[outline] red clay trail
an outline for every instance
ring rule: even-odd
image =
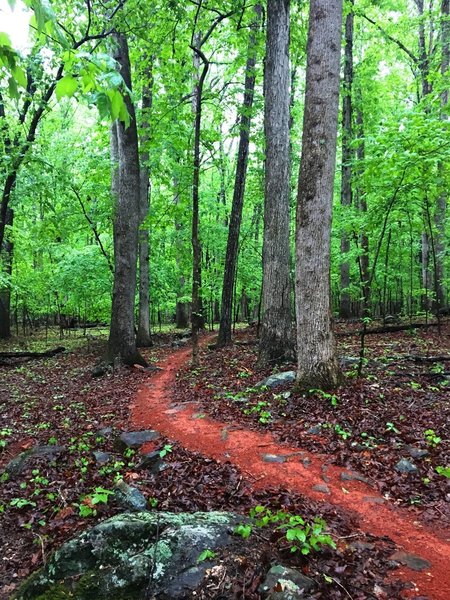
[[[415,584],[415,590],[405,591],[405,597],[425,596],[430,600],[450,600],[450,532],[432,532],[420,523],[411,520],[412,516],[405,511],[389,504],[369,485],[356,481],[341,481],[342,468],[325,465],[327,459],[324,455],[316,454],[279,444],[270,435],[238,428],[206,418],[196,418],[196,407],[191,404],[174,405],[171,401],[171,388],[178,370],[190,357],[191,349],[184,349],[173,352],[159,365],[163,370],[158,372],[138,394],[135,402],[131,405],[133,426],[152,428],[188,449],[220,461],[228,460],[241,469],[255,489],[279,485],[314,499],[325,501],[353,512],[358,516],[360,530],[380,536],[388,535],[404,552],[417,555],[431,564],[431,568],[421,572],[412,572],[405,566],[394,573]],[[269,454],[286,457],[286,463],[264,462],[263,454]],[[313,486],[324,485],[325,478],[329,493],[314,490]],[[312,461],[306,468],[299,459],[299,455]]]

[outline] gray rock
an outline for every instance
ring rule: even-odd
[[[345,356],[343,356],[339,358],[339,363],[342,368],[351,367],[358,365],[360,361],[359,357]]]
[[[422,449],[412,446],[407,446],[407,450],[412,458],[419,459],[424,457],[428,455],[429,454],[428,450],[424,449]]]
[[[272,375],[256,384],[255,387],[259,388],[264,387],[273,388],[290,383],[292,383],[295,381],[296,375],[295,371],[288,371]]]
[[[116,485],[114,497],[117,503],[122,507],[128,510],[135,511],[144,511],[147,507],[147,500],[138,489],[128,485],[123,480],[119,480]]]
[[[298,571],[281,565],[274,565],[268,572],[264,581],[259,587],[259,591],[266,600],[293,600],[297,598],[305,598],[304,593],[313,590],[315,586],[315,581],[305,576]],[[282,587],[282,591],[276,591],[274,587]]]
[[[354,471],[349,472],[345,471],[340,474],[340,477],[341,481],[359,481],[364,483],[368,483],[369,479],[361,474],[355,471]]]
[[[120,451],[127,449],[125,448],[137,449],[145,443],[151,441],[153,441],[159,438],[159,433],[155,431],[151,430],[144,430],[142,431],[126,432],[122,432],[119,437],[115,441],[115,447]]]
[[[263,461],[269,463],[282,463],[286,462],[286,456],[280,455],[267,454],[263,454],[262,457]]]
[[[15,596],[16,600],[31,600],[69,597],[102,600],[140,600],[145,597],[175,600],[194,597],[196,588],[200,585],[211,563],[207,561],[200,563],[196,562],[200,553],[207,549],[214,551],[231,544],[234,540],[231,532],[242,518],[229,513],[190,513],[141,512],[121,514],[100,523],[67,542],[53,554],[45,566],[30,577],[21,587]]]
[[[28,463],[33,463],[35,459],[44,458],[50,462],[54,460],[66,450],[65,446],[49,445],[44,445],[40,446],[36,446],[19,454],[15,457],[6,465],[5,470],[11,477],[19,476]]]
[[[104,427],[97,432],[97,436],[105,437],[109,437],[112,433],[113,432],[112,427]]]
[[[420,557],[413,554],[409,554],[403,551],[398,551],[388,558],[392,560],[401,564],[405,565],[412,570],[420,572],[426,569],[430,569],[432,565],[428,561]]]
[[[94,450],[93,455],[98,466],[99,465],[103,465],[111,461],[113,457],[112,453],[99,451],[95,451]]]
[[[306,431],[307,434],[314,435],[320,435],[322,431],[322,427],[320,424],[318,425],[313,426]]]
[[[153,451],[148,453],[144,453],[139,464],[139,468],[148,469],[152,474],[156,474],[163,470],[164,470],[165,466],[160,455],[160,451]]]
[[[322,492],[320,493],[330,494],[330,492],[329,487],[325,484],[315,484],[312,489],[315,491]]]
[[[415,464],[411,461],[407,459],[403,458],[395,465],[395,470],[400,473],[408,473],[406,474],[414,473],[418,473],[419,470]]]

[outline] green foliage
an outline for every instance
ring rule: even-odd
[[[450,467],[437,466],[435,470],[436,470],[437,473],[445,477],[446,478],[450,479]]]
[[[78,506],[79,510],[79,516],[86,517],[95,516],[97,513],[95,506],[99,504],[107,504],[110,496],[114,494],[113,490],[109,490],[101,487],[96,487],[94,491],[89,495],[83,497],[81,502]]]
[[[266,507],[259,505],[250,510],[249,516],[252,524],[239,524],[235,530],[235,534],[242,536],[244,539],[249,537],[252,531],[252,527],[256,527],[260,528],[272,526],[278,531],[282,532],[292,552],[299,552],[304,555],[308,555],[311,551],[319,551],[322,547],[327,546],[335,549],[336,546],[330,535],[325,533],[327,526],[326,522],[320,517],[315,517],[312,523],[307,523],[300,515],[293,515],[285,511],[281,511],[274,512]]]
[[[436,434],[436,432],[432,429],[427,429],[424,433],[424,437],[428,445],[434,448],[435,447],[439,445],[442,441],[442,438]]]
[[[159,454],[160,458],[164,458],[167,454],[172,452],[173,446],[170,444],[165,444],[163,448],[159,451]]]
[[[199,563],[207,560],[214,559],[216,556],[216,552],[213,551],[209,549],[206,549],[200,553],[197,559],[197,563]]]

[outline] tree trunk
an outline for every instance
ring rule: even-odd
[[[138,142],[135,112],[130,96],[126,94],[125,99],[130,121],[129,125],[118,121],[112,126],[111,147],[113,160],[118,155],[118,173],[113,173],[112,191],[115,204],[114,219],[114,241],[115,263],[111,321],[106,359],[109,363],[117,360],[125,364],[147,364],[137,351],[134,327],[134,314],[140,199],[140,180]],[[117,45],[115,57],[119,65],[126,86],[131,90],[131,74],[127,42],[124,34],[115,34],[114,38]]]
[[[445,309],[447,306],[446,292],[444,283],[445,279],[445,271],[446,239],[445,232],[447,201],[447,194],[444,189],[438,198],[435,213],[436,239],[436,271],[437,309]],[[446,77],[450,64],[450,0],[442,0],[441,7],[441,73]],[[441,118],[444,122],[448,119],[447,112],[448,98],[449,94],[447,88],[441,93]],[[441,182],[445,182],[446,167],[444,163],[440,163],[438,168]]]
[[[142,226],[148,214],[150,197],[150,177],[148,144],[150,139],[150,113],[152,108],[153,92],[153,84],[152,63],[144,72],[145,82],[143,87],[142,106],[142,120],[141,127],[143,131],[140,142],[141,146],[140,169],[140,219],[141,227],[138,240],[139,264],[139,298],[138,327],[136,337],[137,347],[149,347],[153,345],[150,332],[149,264],[149,233],[148,226]]]
[[[6,339],[10,337],[11,333],[11,329],[10,325],[11,321],[11,316],[10,312],[11,308],[11,294],[10,285],[8,284],[5,288],[0,290],[0,339]],[[12,273],[13,251],[13,244],[9,236],[4,238],[3,249],[2,255],[4,272],[9,280]],[[13,220],[14,214],[12,209],[8,208],[6,214],[6,226],[11,228],[13,224]]]
[[[290,184],[289,180],[290,168],[289,151],[290,93],[289,43],[290,27],[290,0],[269,0],[268,5],[265,74],[264,84],[265,106],[264,118],[266,147],[264,220],[262,316],[258,363],[262,366],[272,362],[277,362],[293,357],[293,348],[291,326],[290,285],[289,208]]]
[[[297,352],[298,359],[297,386],[301,389],[317,388],[324,389],[336,386],[340,380],[340,373],[336,357],[332,325],[330,283],[330,248],[333,194],[339,102],[339,76],[342,16],[342,0],[337,0],[331,3],[327,0],[311,0],[309,28],[308,34],[305,107],[304,113],[302,151],[298,193],[296,251],[297,264],[296,271]]]
[[[248,161],[251,118],[255,84],[255,71],[257,44],[257,33],[261,19],[262,8],[258,3],[255,7],[256,15],[252,25],[252,30],[250,35],[245,75],[245,87],[240,126],[240,137],[238,151],[234,190],[229,226],[227,244],[222,292],[221,315],[217,346],[223,346],[231,342],[231,337],[233,305],[233,292],[235,280],[239,238],[243,206]]]
[[[362,298],[362,314],[363,318],[369,317],[370,311],[370,292],[369,253],[369,239],[366,230],[366,226],[364,226],[360,238],[361,252],[359,260]],[[358,101],[359,105],[357,111],[356,119],[357,135],[359,141],[356,153],[357,153],[358,164],[362,164],[365,159],[364,126],[364,118],[362,108],[362,99],[359,93]],[[359,185],[356,190],[358,206],[358,210],[363,214],[367,214],[367,203],[364,192]]]
[[[201,299],[201,245],[199,237],[199,194],[200,172],[200,145],[202,100],[203,86],[209,67],[209,63],[200,48],[194,47],[193,49],[196,56],[200,57],[203,63],[203,67],[199,78],[194,90],[194,108],[195,112],[194,131],[193,183],[192,202],[192,235],[191,237],[193,252],[192,293],[192,313],[191,317],[192,337],[192,364],[194,367],[199,365],[199,357],[198,334],[203,325],[204,321]]]
[[[352,202],[352,169],[351,162],[353,157],[352,142],[353,135],[352,126],[352,118],[353,106],[352,97],[353,75],[353,29],[354,17],[352,0],[349,13],[347,15],[345,25],[345,47],[342,110],[342,155],[341,178],[341,204],[343,208],[344,228],[346,218]],[[342,261],[340,267],[340,317],[348,319],[351,315],[351,308],[349,287],[350,283],[350,267],[348,257],[350,246],[350,240],[348,234],[345,230],[341,235],[341,255]]]

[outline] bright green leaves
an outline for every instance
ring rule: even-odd
[[[55,93],[58,100],[64,97],[72,97],[75,93],[78,87],[78,83],[76,79],[71,75],[66,75],[57,82],[55,89]]]
[[[27,80],[24,70],[17,64],[19,57],[15,50],[12,47],[11,41],[8,35],[4,32],[0,32],[0,76],[5,75],[8,79],[8,91],[10,96],[16,100],[19,96],[19,92],[18,87],[26,88]]]

